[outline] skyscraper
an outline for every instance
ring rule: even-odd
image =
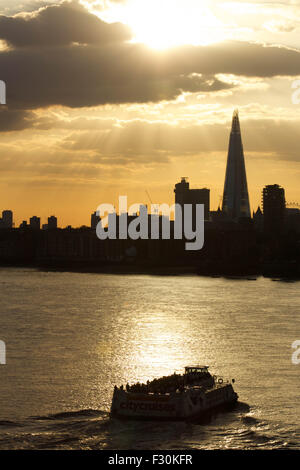
[[[229,142],[226,173],[224,188],[222,210],[227,216],[231,220],[237,221],[241,218],[250,218],[250,209],[246,173],[243,148],[239,120],[238,112],[236,109],[233,114],[232,125]]]
[[[30,228],[35,230],[39,230],[40,228],[40,218],[36,216],[32,216],[30,219]]]
[[[96,229],[98,222],[100,222],[101,219],[99,214],[96,213],[98,212],[95,212],[91,214],[91,228],[92,230],[96,230]]]
[[[13,214],[11,210],[4,210],[2,213],[2,221],[3,227],[8,228],[12,228],[13,226]]]
[[[188,182],[186,177],[182,177],[180,182],[175,185],[174,194],[175,192],[175,203],[181,205],[183,211],[183,206],[186,204],[191,204],[192,206],[193,219],[195,222],[196,206],[198,204],[204,204],[204,216],[205,220],[209,220],[210,208],[210,190],[206,188],[196,189],[191,189]]]
[[[47,227],[49,230],[53,230],[57,229],[57,218],[55,216],[51,216],[49,217],[48,218],[48,222]]]
[[[272,185],[268,185],[264,187],[262,197],[263,195],[263,203],[264,225],[264,231],[270,234],[272,233],[275,235],[279,234],[283,231],[286,211],[285,194],[284,188],[283,188],[276,184]]]

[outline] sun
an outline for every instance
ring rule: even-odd
[[[132,29],[134,36],[134,42],[143,43],[153,48],[162,49],[185,44],[196,45],[205,45],[217,42],[223,41],[226,37],[225,29],[223,24],[213,13],[209,7],[209,0],[127,0],[127,3],[115,3],[105,15],[109,21],[120,21],[126,23]]]
[[[128,23],[132,29],[138,42],[142,42],[152,47],[159,48],[165,48],[185,44],[200,45],[204,45],[219,41],[223,39],[222,30],[222,26],[219,21],[208,8],[203,1],[195,0],[133,0],[127,5],[131,13],[128,19]]]

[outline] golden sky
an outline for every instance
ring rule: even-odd
[[[192,187],[207,187],[211,189],[211,207],[216,210],[223,191],[228,141],[233,109],[238,107],[244,146],[251,210],[256,209],[260,202],[263,185],[276,183],[285,187],[287,201],[300,201],[300,157],[299,146],[300,104],[292,104],[293,82],[300,79],[300,3],[295,1],[272,1],[167,0],[69,1],[0,0],[0,78],[7,84],[7,106],[0,106],[1,156],[0,189],[1,209],[13,209],[16,225],[33,215],[40,215],[44,224],[48,215],[58,215],[60,226],[89,224],[90,214],[102,203],[116,203],[119,195],[128,195],[129,202],[149,203],[146,189],[154,203],[174,202],[173,188],[181,176],[188,176]]]

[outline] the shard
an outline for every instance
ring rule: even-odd
[[[250,209],[246,173],[244,155],[239,120],[238,112],[236,109],[233,114],[228,153],[226,173],[223,197],[222,212],[231,220],[237,221],[241,218],[250,218]]]

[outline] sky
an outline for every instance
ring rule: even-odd
[[[127,195],[129,203],[150,203],[148,193],[153,203],[174,203],[174,186],[182,176],[189,177],[190,187],[208,187],[211,191],[211,208],[216,210],[221,201],[224,182],[229,134],[233,110],[238,107],[244,147],[251,210],[256,210],[261,201],[261,190],[267,184],[281,184],[285,189],[287,202],[300,202],[300,161],[299,140],[300,118],[300,76],[300,0],[275,1],[165,0],[71,0],[0,0],[0,80],[6,81],[7,105],[0,105],[0,211],[12,208],[16,225],[33,215],[39,215],[43,224],[48,216],[56,214],[60,226],[90,224],[90,215],[102,203],[117,204],[119,195]]]

